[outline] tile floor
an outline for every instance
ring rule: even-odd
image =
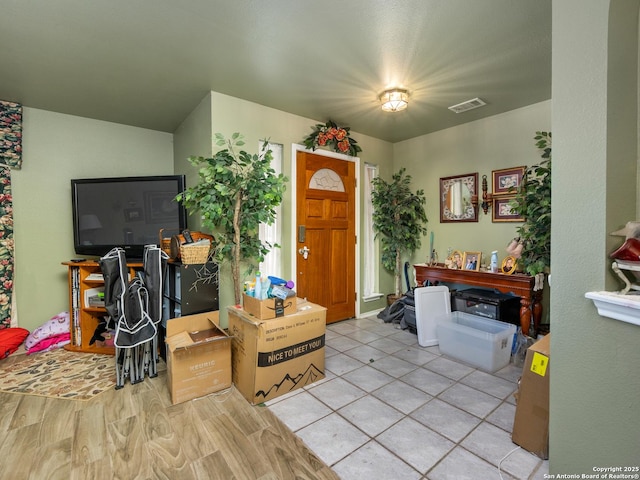
[[[515,410],[514,393],[521,369],[510,364],[494,374],[489,374],[441,355],[437,347],[419,347],[416,335],[399,329],[397,325],[387,324],[373,316],[328,325],[326,336],[326,379],[268,402],[267,406],[344,480],[425,479],[431,480],[496,479],[543,479],[549,464],[512,443],[511,432]]]

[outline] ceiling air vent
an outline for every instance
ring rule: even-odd
[[[480,107],[486,105],[486,102],[485,102],[479,98],[474,98],[472,99],[447,108],[456,113],[460,113]]]

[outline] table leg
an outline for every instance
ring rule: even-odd
[[[532,312],[531,307],[531,303],[529,298],[521,297],[520,318],[520,322],[521,330],[523,334],[528,336],[530,333],[531,320]]]
[[[543,309],[542,302],[542,291],[541,290],[533,292],[533,315],[534,327],[535,331],[534,332],[534,336],[537,337],[540,327],[542,316]]]

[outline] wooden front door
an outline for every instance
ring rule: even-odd
[[[296,287],[298,296],[327,308],[327,323],[354,317],[356,297],[355,272],[355,249],[356,245],[355,224],[355,163],[302,151],[297,151],[297,197]]]

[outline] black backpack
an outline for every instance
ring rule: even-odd
[[[404,316],[404,309],[405,305],[402,298],[400,298],[390,305],[389,305],[382,311],[376,317],[382,319],[386,323],[400,323]]]

